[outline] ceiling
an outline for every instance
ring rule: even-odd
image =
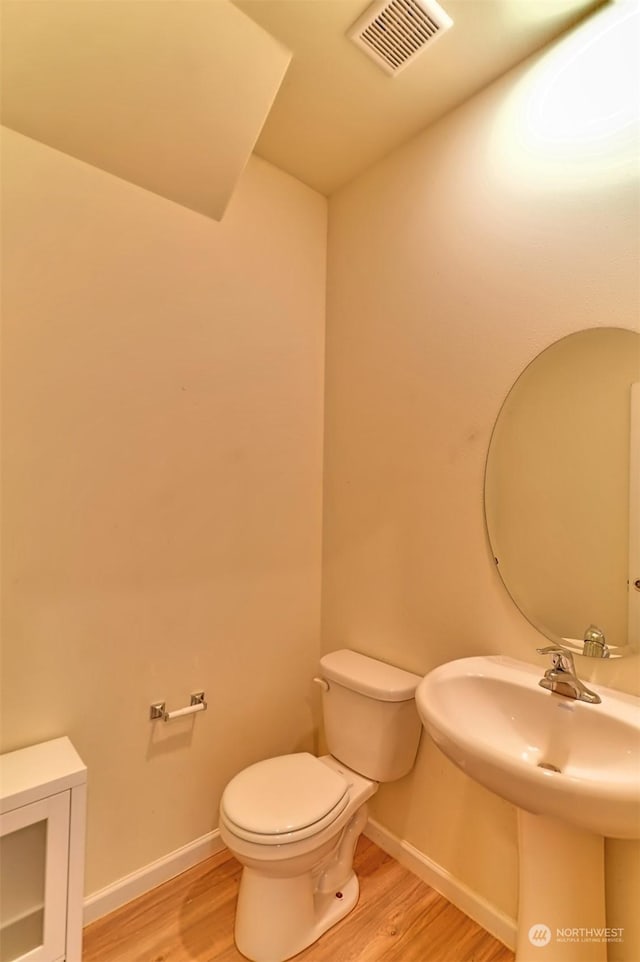
[[[441,0],[454,24],[400,73],[391,78],[345,35],[368,6],[367,0],[121,0],[2,0],[2,122],[15,130],[131,182],[216,219],[221,218],[252,151],[327,195],[580,20],[603,0]]]
[[[23,134],[135,184],[215,219],[221,218],[255,144],[290,61],[290,52],[227,0],[188,2],[121,0],[2,0],[1,74],[2,84],[2,123]]]
[[[453,27],[394,78],[387,75],[345,36],[347,31],[368,6],[368,0],[233,0],[234,4],[294,53],[290,65],[254,150],[257,154],[326,195],[331,193],[380,158],[558,36],[602,4],[602,0],[441,0],[441,5],[454,21]]]

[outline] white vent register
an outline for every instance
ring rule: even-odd
[[[426,47],[431,45],[452,26],[453,21],[435,0],[382,0],[371,5],[349,30],[348,36],[390,75],[396,75],[414,60]]]

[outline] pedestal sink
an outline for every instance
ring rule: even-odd
[[[606,962],[608,942],[622,935],[606,927],[604,907],[604,837],[640,839],[640,699],[595,685],[601,704],[589,704],[542,689],[538,684],[544,669],[501,656],[480,656],[449,662],[429,673],[419,685],[415,697],[422,722],[437,745],[465,773],[518,807],[519,845],[519,895],[516,962]]]

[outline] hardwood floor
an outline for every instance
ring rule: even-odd
[[[361,887],[360,901],[352,913],[296,958],[296,962],[514,962],[513,953],[366,838],[360,837],[354,863]],[[85,928],[83,962],[245,962],[233,943],[234,910],[241,869],[239,863],[226,850],[204,862]]]

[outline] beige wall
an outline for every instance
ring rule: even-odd
[[[595,77],[610,100],[596,104],[604,119],[595,125],[571,101],[587,96],[602,49],[588,24],[568,42],[526,63],[330,198],[326,396],[323,600],[323,646],[348,645],[421,674],[449,659],[480,653],[504,653],[544,665],[533,649],[544,640],[520,615],[501,584],[485,537],[482,499],[484,462],[494,418],[513,380],[538,352],[570,331],[601,325],[631,328],[638,324],[638,216],[637,167],[627,133],[607,129],[609,118],[636,96],[631,88],[608,89],[601,72]],[[512,918],[517,906],[515,810],[459,773],[424,736],[414,775],[381,789],[371,806],[375,817]],[[610,915],[627,929],[626,958],[640,956],[640,939],[619,862],[629,843],[610,846]],[[601,681],[638,691],[638,659],[600,666]],[[604,41],[615,62],[621,31],[612,27]],[[613,13],[608,9],[593,22],[604,32]]]
[[[254,759],[311,745],[315,723],[309,704],[309,683],[319,651],[322,420],[326,199],[262,161],[253,158],[221,224],[207,219],[12,132],[6,132],[4,168],[4,558],[3,751],[68,734],[89,769],[88,893],[214,829],[220,792],[231,775]],[[166,726],[148,721],[149,703],[165,698],[169,708],[182,707],[199,688],[207,691],[207,713]]]

